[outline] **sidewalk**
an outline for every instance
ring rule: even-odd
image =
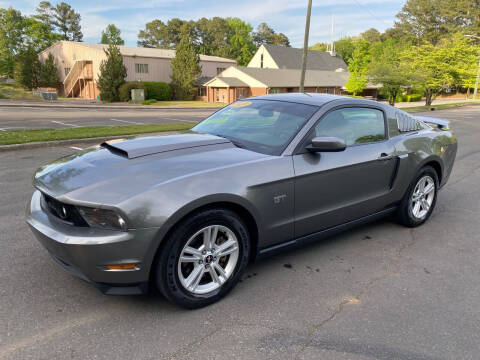
[[[170,106],[142,105],[122,103],[108,104],[93,100],[67,100],[45,101],[30,101],[22,100],[0,99],[0,107],[28,107],[51,108],[69,108],[106,109],[133,109],[152,110],[159,109],[166,110],[164,109],[180,110],[218,110],[219,106],[205,107],[192,107]]]
[[[445,104],[466,103],[470,103],[468,102],[475,103],[479,101],[477,99],[477,101],[470,99],[460,98],[456,98],[458,99],[437,99],[432,102],[432,106],[437,105]],[[395,107],[400,108],[405,108],[414,107],[425,106],[425,102],[423,99],[422,101],[414,102],[403,102],[397,103],[396,102]]]

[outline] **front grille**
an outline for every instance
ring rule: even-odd
[[[80,214],[75,206],[69,204],[65,204],[61,202],[46,194],[42,194],[41,205],[43,210],[64,222],[65,222],[71,225],[83,227],[88,227],[88,225]]]

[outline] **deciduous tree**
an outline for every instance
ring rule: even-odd
[[[403,49],[391,39],[383,43],[379,43],[378,48],[373,51],[372,59],[367,72],[368,78],[373,84],[382,85],[381,92],[388,100],[390,105],[395,105],[395,101],[397,97],[401,93],[403,89],[410,85],[410,79],[408,75],[408,70],[405,65],[400,60],[401,53]]]
[[[350,77],[345,86],[348,92],[351,92],[354,96],[361,92],[365,89],[368,83],[367,70],[371,59],[369,49],[370,51],[370,45],[367,41],[363,40],[359,40],[355,45],[355,49],[351,60],[348,65],[348,70],[350,73]]]
[[[436,47],[429,43],[408,48],[402,55],[402,60],[409,68],[409,72],[416,86],[424,90],[425,97],[427,106],[431,105],[432,101],[443,91],[459,85],[463,85],[468,77],[466,74],[472,74],[476,66],[475,62],[477,51],[460,33],[451,38],[442,40]]]
[[[395,28],[399,30],[407,38],[411,33],[417,44],[420,44],[426,41],[436,45],[444,37],[457,32],[467,33],[479,35],[480,29],[480,2],[468,0],[407,0],[401,11],[397,15],[398,20],[395,24]]]
[[[253,56],[256,49],[252,36],[252,26],[249,24],[238,18],[226,18],[229,28],[229,34],[228,41],[230,46],[229,53],[230,57],[235,59],[239,65],[243,66],[247,65]]]
[[[0,74],[7,75],[13,78],[14,72],[15,57],[22,47],[22,40],[24,25],[23,18],[20,11],[10,8],[8,9],[0,9]]]
[[[109,24],[103,32],[102,30],[101,40],[101,44],[107,44],[124,45],[124,41],[121,37],[121,31],[113,24]]]
[[[276,45],[284,46],[286,47],[290,47],[290,43],[287,36],[282,33],[276,33],[273,28],[272,28],[265,23],[260,23],[257,28],[255,33],[253,35],[253,39],[256,46],[258,47],[263,44]]]

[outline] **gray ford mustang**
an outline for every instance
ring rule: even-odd
[[[171,301],[187,308],[197,308],[217,301],[236,285],[249,262],[271,253],[315,240],[358,224],[391,214],[408,227],[419,226],[428,219],[434,208],[438,191],[449,179],[457,149],[457,141],[446,120],[424,117],[413,117],[395,108],[371,101],[319,94],[278,94],[242,100],[220,110],[184,134],[111,141],[41,167],[34,176],[35,191],[27,210],[26,220],[38,239],[57,262],[70,272],[94,284],[106,294],[142,294],[153,286]]]

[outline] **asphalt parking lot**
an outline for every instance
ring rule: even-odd
[[[241,283],[222,301],[204,309],[189,311],[174,307],[158,296],[126,297],[110,297],[100,294],[95,288],[67,274],[54,263],[30,232],[23,220],[25,206],[32,192],[31,177],[35,169],[43,163],[76,150],[66,147],[0,152],[0,359],[303,359],[397,359],[402,360],[479,359],[480,349],[480,107],[471,106],[453,110],[435,111],[432,115],[450,119],[459,141],[457,160],[449,183],[440,192],[436,209],[428,223],[413,230],[402,227],[387,219],[348,232],[303,248],[276,256],[250,266]]]
[[[184,122],[197,122],[202,120],[215,111],[210,109],[162,109],[154,108],[130,109],[126,108],[114,109],[103,108],[100,106],[96,108],[65,108],[26,106],[5,107],[0,106],[0,131],[5,130],[35,129],[44,128],[65,128],[91,126],[111,126],[153,124]]]

